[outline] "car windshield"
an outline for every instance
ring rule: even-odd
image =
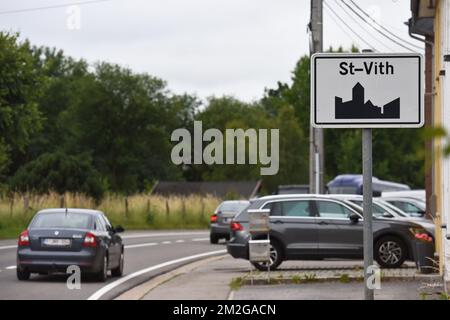
[[[237,213],[241,211],[246,208],[249,204],[248,202],[224,202],[219,208],[218,210],[220,211],[231,212],[235,212]]]
[[[378,217],[383,217],[387,210],[385,210],[380,206],[374,203],[372,203],[372,212],[373,216]],[[362,208],[363,206],[363,201],[361,200],[352,200],[350,201],[354,203],[357,205]]]
[[[351,201],[345,201],[346,204],[350,206],[350,207],[356,211],[362,216],[363,216],[363,212],[362,207],[361,207],[355,203]]]
[[[32,228],[62,228],[85,229],[90,229],[91,223],[91,216],[87,214],[77,213],[54,212],[50,213],[41,213],[37,215],[30,226]]]
[[[407,217],[408,215],[406,214],[398,208],[391,204],[385,201],[381,200],[378,200],[376,201],[381,203],[381,204],[397,214],[402,217]]]

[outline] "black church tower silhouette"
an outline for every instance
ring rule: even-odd
[[[341,97],[335,96],[335,115],[336,119],[400,119],[400,98],[395,99],[381,107],[376,106],[369,100],[365,103],[365,89],[359,82],[352,88],[352,100],[344,102]]]

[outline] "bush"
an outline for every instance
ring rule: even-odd
[[[78,192],[83,193],[99,201],[103,197],[105,190],[100,175],[93,167],[90,157],[85,154],[75,156],[66,154],[61,152],[47,153],[42,155],[35,160],[28,163],[19,169],[9,182],[10,188],[16,192],[30,192],[40,194],[46,194],[50,189],[60,194],[67,192]]]

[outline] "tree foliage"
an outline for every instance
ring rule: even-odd
[[[66,192],[76,192],[83,193],[97,199],[101,199],[106,189],[102,183],[100,174],[93,168],[90,157],[85,154],[81,154],[77,156],[70,156],[61,152],[51,153],[44,153],[35,160],[29,162],[20,168],[10,180],[10,186],[13,191],[24,192],[46,193],[53,191],[63,195]]]
[[[293,70],[290,84],[278,82],[275,88],[266,90],[264,96],[258,101],[247,103],[230,96],[211,97],[202,103],[195,95],[185,94],[177,95],[169,91],[164,81],[151,75],[138,73],[115,64],[100,62],[93,66],[84,61],[71,58],[59,50],[43,47],[33,47],[27,42],[20,42],[15,34],[0,33],[0,177],[12,190],[44,193],[52,190],[61,193],[67,191],[82,192],[98,198],[105,192],[123,193],[128,194],[145,190],[154,180],[262,180],[266,192],[271,192],[280,184],[308,184],[310,101],[310,61],[308,56],[301,57]],[[178,128],[185,128],[192,132],[194,120],[202,121],[203,129],[216,128],[223,132],[227,129],[280,129],[279,172],[273,176],[260,176],[261,165],[199,165],[175,166],[170,159],[173,144],[170,139],[172,131]],[[406,183],[414,187],[423,187],[423,142],[421,130],[411,129],[392,129],[388,130],[373,130],[374,175],[380,178]],[[338,130],[326,129],[325,134],[325,174],[327,181],[339,173],[361,173],[361,130],[346,129]]]

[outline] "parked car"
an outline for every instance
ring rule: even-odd
[[[363,194],[363,178],[361,174],[345,174],[336,176],[332,181],[327,184],[326,188],[328,194]],[[407,185],[389,181],[384,181],[374,177],[372,179],[372,188],[374,196],[380,196],[382,192],[391,191],[403,191],[410,190],[410,187]]]
[[[363,232],[362,211],[338,199],[325,195],[287,195],[262,197],[252,202],[248,207],[236,216],[230,224],[231,232],[231,238],[227,245],[227,251],[235,258],[249,259],[248,244],[250,237],[248,231],[248,210],[255,209],[270,209],[270,269],[276,269],[284,260],[300,260],[330,258],[350,258],[361,259],[363,255]],[[393,219],[379,218],[373,219],[374,258],[381,267],[394,268],[400,267],[405,260],[413,260],[416,241],[426,240],[428,246],[433,246],[432,237],[425,229],[418,224],[411,221],[401,221]],[[254,266],[260,270],[267,270],[267,264],[254,262]],[[265,238],[266,234],[254,234],[253,239]]]
[[[404,198],[404,197],[417,199],[422,201],[423,202],[427,201],[426,200],[426,194],[425,190],[421,189],[417,189],[417,190],[394,191],[388,191],[382,192],[381,197],[400,197]]]
[[[425,202],[415,198],[403,197],[382,197],[381,199],[393,205],[412,217],[424,217],[426,213],[426,206]]]
[[[424,217],[414,217],[407,214],[391,204],[385,201],[380,198],[373,198],[372,211],[373,216],[377,218],[387,218],[401,220],[412,221],[420,225],[424,228],[432,235],[434,240],[435,230],[435,225],[433,221]],[[336,198],[348,203],[351,205],[357,205],[359,210],[363,210],[363,197],[359,195],[333,195],[333,198]]]
[[[117,234],[125,230],[119,225],[114,229],[103,212],[97,210],[62,208],[60,209],[47,209],[39,211],[34,217],[26,230],[21,233],[18,240],[17,257],[17,279],[27,281],[32,273],[46,274],[52,272],[66,272],[67,268],[72,265],[79,266],[82,272],[94,274],[99,281],[106,281],[108,270],[111,270],[112,276],[122,276],[124,264],[124,247],[121,237]]]
[[[248,206],[250,202],[246,200],[228,200],[230,201],[225,201],[220,204],[210,218],[210,243],[215,244],[222,238],[229,240],[230,236],[230,222],[233,217]]]

